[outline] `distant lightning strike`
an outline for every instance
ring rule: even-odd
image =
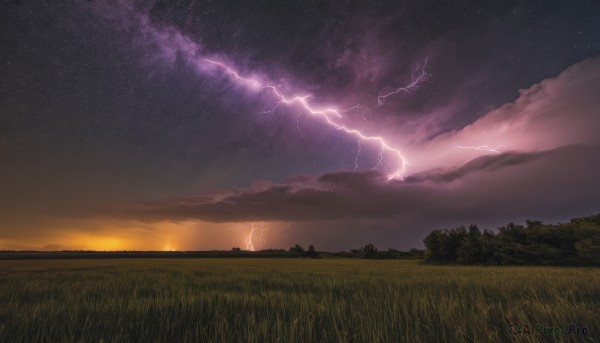
[[[356,137],[360,140],[377,142],[381,149],[379,165],[381,165],[381,160],[385,152],[392,154],[397,160],[397,168],[388,174],[388,179],[401,179],[404,173],[409,165],[408,161],[398,148],[392,146],[382,136],[371,136],[364,133],[357,129],[348,127],[335,121],[335,118],[342,118],[341,112],[334,108],[326,108],[318,109],[307,100],[310,96],[287,96],[274,86],[264,84],[255,78],[247,78],[240,75],[237,71],[223,63],[215,60],[204,58],[203,60],[216,66],[222,69],[236,81],[251,89],[262,89],[269,90],[278,100],[273,110],[280,104],[291,105],[298,105],[311,115],[321,117],[330,126],[336,129],[347,133]],[[411,84],[403,88],[414,90],[421,82],[425,81],[427,75],[423,68],[422,74],[412,80]],[[388,94],[380,95],[381,99],[392,95],[392,93]]]
[[[266,243],[266,235],[268,231],[269,230],[265,227],[264,222],[261,222],[261,226],[260,230],[261,234],[261,244],[264,246]]]
[[[251,230],[245,241],[246,246],[246,250],[251,251],[255,251],[255,248],[254,241],[257,228],[255,225],[255,223],[251,223]],[[260,233],[261,244],[263,247],[266,242],[266,234],[268,230],[264,227],[264,222],[261,222],[260,227],[257,229],[261,232]]]
[[[251,223],[251,230],[248,236],[245,241],[246,245],[246,250],[252,251],[256,250],[255,249],[253,242],[253,237],[255,232],[255,228],[254,223]]]
[[[355,165],[354,170],[357,170],[359,167],[358,163],[360,155],[361,149],[361,147],[360,140],[357,141],[358,147],[357,152],[355,158],[355,162],[354,160]]]
[[[302,131],[300,128],[300,113],[298,113],[296,117],[296,127],[300,136],[303,136]]]

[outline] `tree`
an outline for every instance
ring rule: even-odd
[[[295,252],[300,255],[304,253],[304,249],[298,244],[296,244],[296,245],[290,248],[290,252]]]
[[[453,263],[458,262],[459,251],[466,240],[468,235],[466,230],[464,226],[459,226],[458,228],[452,229],[448,231],[448,238],[446,246],[446,258],[448,262]]]
[[[427,262],[442,263],[443,261],[442,247],[447,236],[440,230],[434,230],[425,237],[424,242],[426,249],[425,254],[425,258]]]
[[[309,257],[313,257],[313,258],[317,256],[318,254],[315,249],[315,248],[311,243],[308,248],[307,254]]]
[[[600,233],[598,233],[588,238],[580,240],[576,244],[577,251],[580,256],[595,264],[600,264]]]
[[[467,231],[464,226],[460,226],[453,229],[436,230],[431,232],[424,240],[426,248],[425,256],[427,261],[435,263],[454,263],[458,262],[463,263],[468,263],[463,260],[459,261],[459,257],[463,254],[469,254],[470,245],[465,246],[465,241],[467,241],[468,235]],[[473,226],[471,235],[476,236],[478,231],[477,227]]]
[[[378,251],[376,247],[372,244],[366,244],[362,249],[364,253],[366,258],[373,259],[378,257]]]
[[[477,226],[478,225],[470,225],[467,235],[463,240],[458,249],[457,256],[457,263],[469,264],[478,263],[482,262],[481,258],[482,256],[482,249],[480,240],[481,232]]]
[[[492,231],[485,229],[479,238],[479,245],[481,249],[480,261],[483,263],[492,264],[496,264],[494,259],[495,243],[495,235]]]

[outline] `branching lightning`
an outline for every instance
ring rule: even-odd
[[[255,223],[251,223],[251,230],[249,234],[245,240],[246,248],[246,250],[251,251],[255,251],[254,237],[258,230],[260,233],[261,244],[263,247],[266,243],[266,235],[268,231],[269,230],[265,227],[264,222],[261,222],[260,226],[259,227],[255,226]]]
[[[500,150],[505,150],[509,148],[508,146],[504,145],[498,145],[494,147],[491,147],[487,145],[471,146],[463,146],[457,145],[456,144],[455,149],[470,150],[486,151],[488,152],[499,153],[502,151]]]
[[[377,164],[376,162],[375,168],[379,166],[383,166],[383,157],[384,151],[385,150],[381,149],[378,155]]]
[[[261,234],[261,243],[263,246],[267,243],[266,240],[266,235],[268,231],[269,230],[265,227],[264,222],[261,222],[260,232]]]
[[[509,146],[501,144],[494,146],[487,145],[469,146],[464,146],[455,144],[455,146],[447,151],[433,158],[432,160],[435,160],[445,155],[457,150],[472,150],[488,152],[498,154],[510,148]]]
[[[422,83],[426,81],[429,77],[429,75],[426,71],[427,61],[427,57],[422,66],[418,65],[413,68],[412,74],[412,78],[411,82],[407,85],[399,87],[395,89],[391,89],[387,88],[381,90],[377,99],[379,105],[383,105],[385,99],[393,95],[403,92],[410,94],[418,89]]]
[[[322,118],[326,124],[338,130],[354,136],[363,141],[372,141],[378,143],[381,149],[380,158],[378,164],[381,165],[381,160],[386,152],[392,154],[397,160],[396,167],[388,176],[388,180],[401,178],[410,164],[399,148],[394,147],[381,136],[374,136],[368,135],[357,129],[348,127],[336,121],[343,116],[337,108],[318,108],[310,103],[308,100],[310,96],[306,95],[302,96],[297,95],[291,96],[285,96],[276,86],[264,84],[256,78],[247,78],[242,76],[235,70],[224,63],[211,59],[204,58],[203,61],[207,62],[221,69],[235,81],[238,82],[248,88],[256,90],[261,88],[271,92],[274,97],[278,100],[271,111],[274,111],[280,104],[291,105],[298,105],[310,115]],[[401,88],[410,91],[417,89],[420,83],[424,82],[428,78],[423,65],[421,68],[421,74],[413,78],[410,84]],[[402,90],[397,91],[380,95],[380,99],[388,97]]]
[[[163,27],[155,25],[147,13],[141,12],[129,2],[124,1],[115,3],[114,11],[118,18],[124,21],[128,28],[133,20],[137,26],[142,38],[142,44],[149,46],[157,46],[161,55],[169,60],[174,61],[179,53],[188,61],[196,64],[199,71],[203,73],[210,70],[219,69],[234,82],[254,92],[268,92],[275,100],[274,106],[263,114],[271,114],[270,121],[280,105],[296,106],[305,113],[320,119],[333,130],[345,133],[359,140],[359,148],[354,166],[358,170],[358,156],[366,143],[379,145],[379,152],[374,169],[380,167],[388,172],[388,179],[402,179],[409,165],[407,158],[402,153],[400,148],[382,136],[368,134],[365,128],[370,122],[372,111],[369,107],[358,104],[346,110],[342,110],[332,107],[318,107],[311,99],[309,95],[300,94],[287,94],[282,90],[268,82],[262,77],[258,77],[256,73],[243,74],[222,59],[200,54],[201,47],[190,37],[173,27]],[[385,105],[386,100],[401,93],[411,94],[418,90],[422,84],[429,79],[431,75],[427,72],[428,60],[426,57],[423,63],[417,64],[412,70],[410,83],[397,87],[387,87],[381,90],[377,97],[377,103],[381,106]],[[494,153],[499,153],[501,146],[491,147],[486,145],[476,146],[461,146],[457,145],[445,154],[458,149],[469,149]],[[355,113],[359,113],[363,120],[363,125],[359,128],[350,126],[342,114],[351,111]],[[300,133],[299,114],[296,120],[296,127]],[[103,13],[107,7],[99,6],[98,10]],[[107,18],[113,18],[112,12]]]
[[[123,14],[127,12],[134,15],[123,15],[122,19],[129,25],[129,21],[135,20],[144,40],[151,40],[145,44],[158,46],[161,54],[171,60],[175,60],[179,52],[189,61],[195,63],[199,71],[205,72],[208,67],[219,68],[233,81],[250,90],[257,91],[268,91],[277,101],[271,111],[272,115],[279,105],[298,106],[306,113],[316,117],[320,117],[331,128],[344,132],[362,141],[378,144],[380,148],[386,155],[390,155],[394,162],[385,164],[389,167],[388,179],[401,178],[409,165],[408,161],[399,148],[381,136],[367,134],[364,130],[348,126],[342,123],[342,112],[336,108],[326,107],[322,108],[315,105],[310,101],[308,95],[286,95],[282,90],[258,77],[244,75],[233,67],[220,59],[199,54],[200,46],[191,38],[172,27],[164,28],[155,26],[147,14],[138,12],[134,6],[127,2],[118,2],[115,13]],[[414,68],[412,80],[409,84],[387,92],[380,93],[378,99],[380,103],[385,99],[402,91],[411,92],[417,89],[429,77],[425,70],[426,59],[425,63]],[[369,109],[365,109],[362,115],[365,120],[365,114],[370,114]]]
[[[361,149],[361,147],[360,140],[357,140],[358,147],[357,152],[355,158],[354,164],[355,164],[354,170],[357,170],[359,167],[358,163],[360,155]]]
[[[252,251],[256,250],[255,249],[253,242],[253,237],[255,232],[255,228],[254,223],[251,223],[251,230],[248,236],[245,241],[246,245],[246,250]]]

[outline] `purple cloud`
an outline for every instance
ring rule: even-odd
[[[123,213],[125,218],[147,221],[163,221],[197,220],[215,222],[270,221],[290,221],[295,222],[333,220],[352,218],[385,218],[420,213],[424,216],[454,217],[458,214],[500,212],[507,214],[531,209],[533,213],[542,208],[585,209],[594,210],[592,204],[600,202],[600,192],[589,185],[594,183],[600,172],[600,161],[594,157],[600,155],[600,146],[569,146],[547,151],[528,153],[515,152],[480,157],[458,168],[441,171],[432,171],[411,176],[402,181],[387,181],[384,174],[374,170],[361,172],[346,171],[327,174],[316,178],[303,177],[288,183],[276,184],[266,187],[236,191],[231,195],[220,198],[196,197],[176,198],[153,203],[145,202]]]

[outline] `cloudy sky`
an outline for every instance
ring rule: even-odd
[[[370,242],[383,249],[420,247],[429,230],[473,223],[492,229],[505,223],[536,219],[554,223],[600,212],[600,3],[593,1],[499,1],[493,4],[476,1],[289,2],[183,1],[93,1],[74,2],[14,1],[0,4],[0,249],[109,249],[179,250],[247,248],[285,248],[297,243],[327,250],[353,249]]]

